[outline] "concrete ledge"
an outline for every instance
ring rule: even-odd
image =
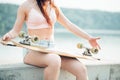
[[[19,63],[15,64],[10,64],[4,65],[0,65],[0,80],[44,80],[43,77],[43,72],[44,68],[40,68],[28,65],[22,63]],[[95,65],[96,64],[92,65],[94,64],[89,65],[91,64],[86,64],[88,71],[89,80],[120,80],[120,64],[105,64],[107,65],[103,64]],[[62,69],[60,75],[59,80],[76,80],[75,77],[76,76],[74,76],[68,72],[63,70]]]
[[[117,64],[115,65],[99,65],[91,66],[87,66],[88,70],[88,73],[90,80],[120,80],[120,63],[119,65]]]
[[[43,72],[44,68],[40,68],[28,65],[21,63],[17,64],[2,65],[0,67],[0,80],[44,80],[43,77]],[[71,74],[66,71],[61,70],[60,79],[61,80],[75,80],[75,77]]]

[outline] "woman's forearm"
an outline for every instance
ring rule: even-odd
[[[72,24],[67,25],[69,26],[68,29],[69,30],[74,33],[74,34],[87,40],[90,40],[92,36],[87,33],[74,24],[70,23]]]
[[[19,32],[18,33],[15,29],[14,31],[14,28],[12,29],[7,33],[12,37],[10,38],[14,38],[18,36]]]

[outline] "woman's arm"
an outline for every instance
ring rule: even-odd
[[[81,29],[76,25],[74,24],[66,18],[60,9],[59,10],[59,14],[57,18],[57,21],[61,24],[66,28],[72,32],[76,35],[83,38],[87,40],[90,40],[92,36],[91,36],[87,33]]]
[[[23,5],[22,7],[21,5],[18,9],[17,13],[17,17],[14,25],[12,29],[7,33],[3,36],[3,40],[9,40],[16,37],[19,33],[22,28],[22,26],[25,20],[25,13]]]
[[[97,42],[98,39],[101,39],[99,38],[95,38],[87,33],[81,29],[76,25],[74,24],[66,18],[60,9],[58,7],[59,15],[57,17],[57,21],[61,24],[66,28],[72,32],[76,35],[85,39],[88,40],[92,47],[99,48],[100,50],[100,47]]]

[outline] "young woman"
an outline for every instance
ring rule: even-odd
[[[34,36],[34,35],[38,36],[39,40],[38,45],[41,45],[49,48],[53,48],[54,46],[54,25],[56,21],[57,21],[64,26],[64,27],[72,32],[79,37],[81,37],[85,39],[90,43],[92,47],[100,48],[97,42],[97,40],[100,38],[95,38],[91,36],[79,28],[74,24],[69,21],[64,15],[57,5],[55,5],[53,0],[26,0],[18,9],[17,18],[13,28],[7,33],[3,36],[3,40],[9,40],[15,38],[19,33],[21,29],[24,22],[26,22],[28,31],[28,33],[30,36]],[[24,63],[32,65],[41,67],[45,67],[44,74],[44,80],[58,80],[59,75],[60,71],[61,68],[65,70],[66,70],[74,75],[75,75],[77,80],[87,80],[87,71],[85,65],[75,59],[60,57],[59,55],[53,54],[45,54],[38,52],[30,50],[28,50],[27,49],[26,54],[24,57]]]

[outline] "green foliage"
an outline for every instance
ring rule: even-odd
[[[63,12],[67,18],[69,18],[70,21],[74,23],[80,27],[84,29],[109,29],[116,30],[120,30],[120,13],[114,12],[115,13],[110,12],[98,11],[95,10],[91,11],[87,10],[75,9],[62,9]],[[58,26],[59,26],[59,24],[55,24]]]
[[[14,23],[16,17],[17,7],[16,5],[13,6],[9,4],[0,4],[0,35],[2,35],[6,33],[7,31],[11,29]]]
[[[70,9],[62,8],[62,10],[66,17],[69,18],[70,21],[74,23],[80,27],[84,29],[105,29],[120,30],[120,13],[115,13],[100,11],[92,11],[77,9]],[[7,4],[0,4],[0,35],[2,35],[9,31],[13,26],[15,21],[18,7],[17,5]],[[56,23],[55,25],[56,27],[54,28],[62,28],[60,24]],[[24,24],[23,26],[25,26]]]
[[[7,32],[11,29],[12,29],[12,28],[14,24],[16,19],[18,6],[17,5],[7,4],[0,4],[0,34],[1,36]],[[23,26],[25,26],[24,24]]]

